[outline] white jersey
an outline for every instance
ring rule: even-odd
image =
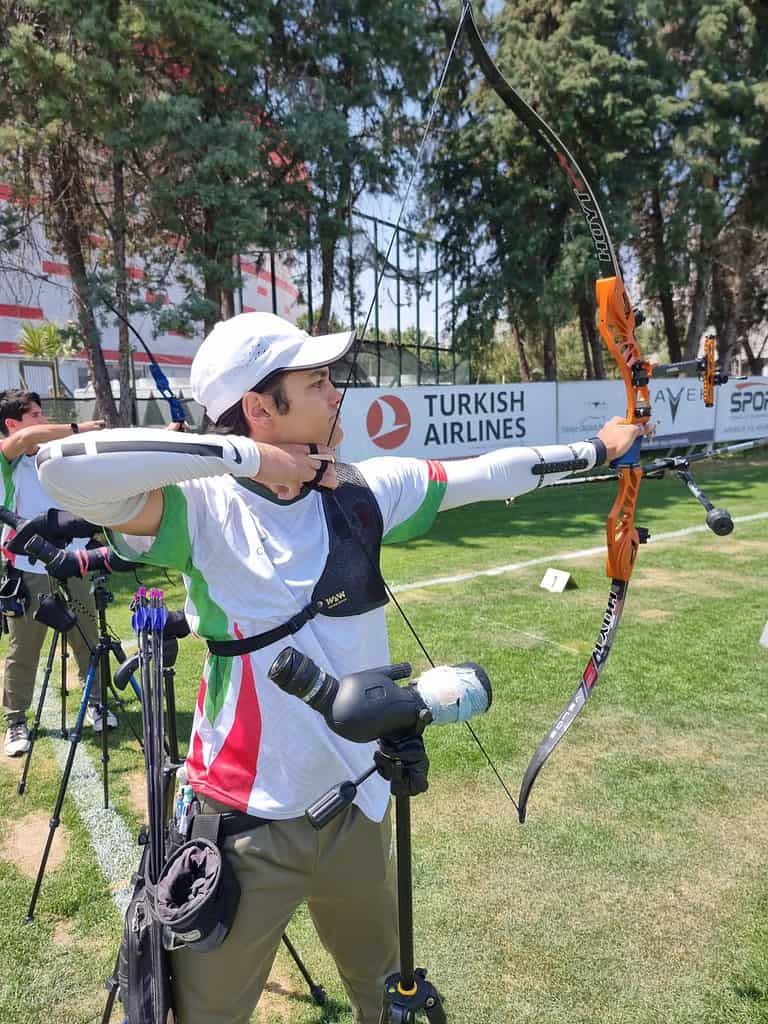
[[[3,507],[15,513],[26,520],[45,512],[56,505],[41,484],[36,467],[34,455],[21,455],[10,462],[0,451],[0,470],[2,474],[3,492]],[[6,544],[16,531],[4,525],[2,532],[3,556],[19,570],[40,574],[46,574],[45,565],[39,561],[32,563],[26,556],[13,554],[7,550]],[[73,541],[71,546],[77,548],[85,547],[86,540]]]
[[[196,792],[260,817],[283,819],[298,817],[331,786],[360,775],[371,766],[375,744],[350,743],[331,731],[320,714],[273,683],[266,674],[277,654],[290,643],[335,677],[387,664],[390,660],[384,607],[349,617],[316,616],[293,635],[245,655],[230,657],[207,655],[199,693],[187,763],[188,777]],[[182,571],[187,593],[185,612],[194,632],[210,640],[250,638],[282,625],[308,604],[329,553],[329,536],[320,493],[313,491],[290,503],[279,502],[251,481],[226,476],[195,480],[164,488],[164,516],[156,538],[110,534],[120,555]],[[381,510],[384,532],[401,539],[428,529],[437,513],[446,484],[442,464],[413,459],[379,458],[357,464]],[[370,819],[382,820],[389,800],[389,785],[376,774],[359,788],[356,802]]]

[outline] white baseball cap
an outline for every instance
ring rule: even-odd
[[[217,324],[204,340],[192,362],[190,382],[194,399],[204,407],[210,419],[215,422],[247,393],[276,371],[310,369],[330,365],[342,357],[352,345],[356,333],[348,331],[322,336],[311,336],[284,319],[267,312],[251,312],[239,314]]]

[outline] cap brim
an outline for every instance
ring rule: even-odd
[[[356,331],[347,331],[321,336],[310,336],[297,355],[284,366],[278,369],[285,370],[313,369],[330,365],[341,359],[354,343],[356,336]]]

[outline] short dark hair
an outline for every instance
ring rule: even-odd
[[[216,433],[249,436],[250,432],[249,426],[243,410],[242,398],[222,414],[211,428]],[[274,400],[278,413],[283,414],[288,413],[290,406],[283,385],[285,374],[291,371],[278,371],[250,390],[257,393],[270,395]]]
[[[42,403],[39,394],[32,391],[15,389],[0,390],[0,431],[3,436],[8,436],[8,430],[6,424],[6,418],[20,420],[34,403],[42,408]]]

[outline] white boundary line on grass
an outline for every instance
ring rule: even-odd
[[[112,890],[112,898],[120,913],[124,914],[130,898],[130,879],[138,864],[140,854],[137,841],[114,808],[104,809],[101,764],[96,765],[79,744],[68,785],[68,792],[74,799],[80,816],[89,834],[97,862]],[[555,561],[568,561],[605,553],[605,546],[548,556],[474,572],[399,585],[392,588],[395,593],[465,581],[484,576],[496,576]],[[63,770],[69,750],[69,742],[52,735],[59,730],[59,705],[52,699],[50,687],[41,721],[46,730],[58,763]],[[703,532],[707,526],[695,526],[659,534],[651,538],[657,542]],[[768,518],[767,512],[734,518],[734,523],[744,523]],[[44,670],[42,666],[38,674],[35,708]],[[534,634],[522,634],[538,640],[554,643]],[[44,881],[41,895],[44,899]]]
[[[397,594],[413,590],[445,585],[467,581],[481,577],[491,577],[516,572],[534,566],[548,564],[554,562],[580,559],[606,553],[607,549],[605,545],[558,554],[539,557],[529,560],[451,576],[438,577],[426,580],[392,586],[392,591]],[[658,542],[703,532],[709,529],[706,525],[698,525],[678,530],[651,535],[648,542]],[[732,518],[734,523],[744,523],[768,518],[768,512]]]

